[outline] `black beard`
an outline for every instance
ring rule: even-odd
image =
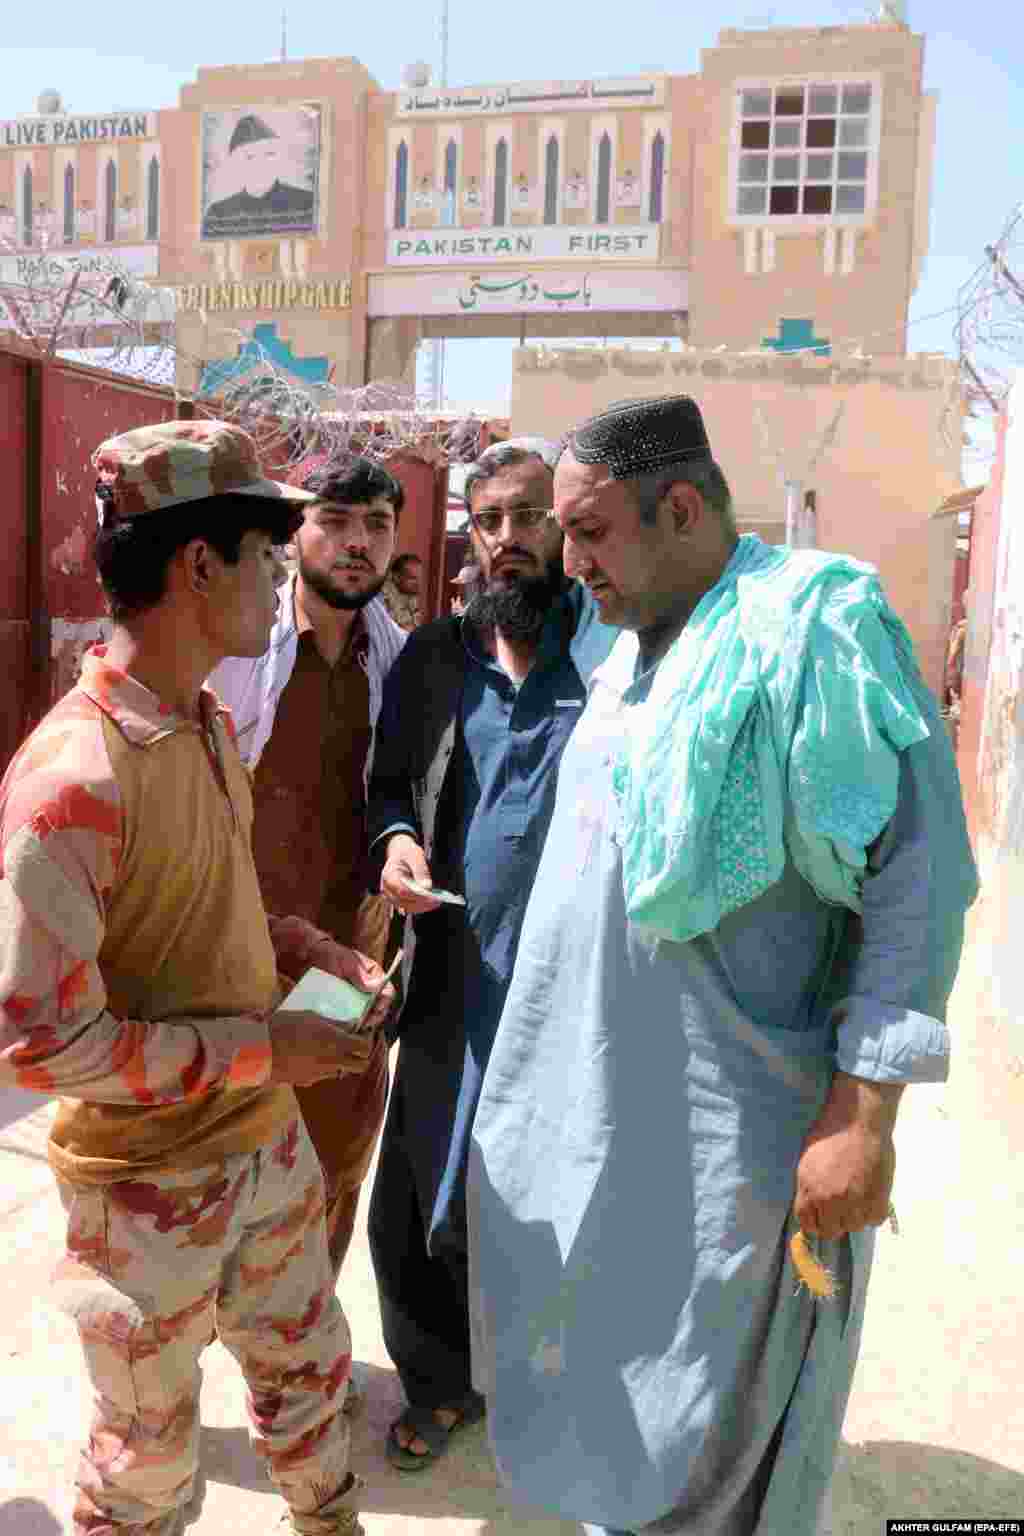
[[[498,586],[490,586],[472,602],[472,619],[484,627],[493,627],[510,641],[531,642],[538,640],[552,606],[565,590],[567,583],[558,565],[549,565],[544,577],[523,580],[515,578]]]
[[[310,571],[300,559],[299,571],[304,584],[328,605],[338,611],[351,611],[363,609],[381,590],[387,577],[380,577],[370,589],[360,594],[347,594],[334,589],[326,578],[315,572]]]

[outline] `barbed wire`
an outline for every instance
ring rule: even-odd
[[[54,357],[64,351],[87,348],[100,342],[118,351],[155,341],[170,344],[173,340],[173,309],[160,303],[157,290],[139,282],[121,268],[115,257],[102,254],[69,264],[44,232],[38,246],[24,252],[5,237],[0,238],[0,252],[16,263],[17,279],[0,277],[0,317],[6,317],[10,333],[21,346],[43,357]]]
[[[998,238],[985,248],[984,258],[970,278],[961,286],[957,298],[957,316],[954,333],[967,415],[987,417],[1003,408],[1015,368],[1024,363],[1024,279],[1020,274],[1024,273],[1024,204],[1019,204],[1009,215]]]
[[[91,363],[137,382],[171,386],[177,395],[191,400],[196,413],[233,420],[254,435],[263,462],[276,474],[289,476],[315,461],[343,467],[359,454],[383,462],[404,456],[435,464],[472,461],[480,452],[485,421],[476,415],[440,415],[403,382],[376,381],[360,387],[304,382],[286,372],[250,334],[223,328],[212,333],[203,314],[204,347],[219,358],[189,353],[176,338],[173,300],[167,292],[125,270],[111,253],[71,262],[44,232],[39,245],[26,252],[0,239],[0,253],[16,259],[16,280],[0,278],[0,319],[20,346],[41,357]],[[182,375],[199,381],[195,391],[181,388]]]
[[[285,372],[259,344],[239,333],[239,354],[244,344],[244,363],[223,365],[226,375],[224,383],[208,394],[197,393],[194,406],[201,414],[231,418],[253,435],[263,458],[279,472],[291,475],[315,462],[342,468],[358,455],[382,462],[408,456],[433,464],[470,461],[479,454],[485,421],[474,415],[446,417],[433,410],[402,382],[375,381],[362,386],[306,383]]]
[[[172,296],[119,267],[115,254],[101,254],[72,266],[45,233],[39,245],[28,253],[1,239],[0,248],[18,260],[18,281],[0,279],[0,313],[19,342],[43,356],[71,356],[146,383],[170,385],[202,414],[233,418],[253,434],[265,460],[280,473],[291,474],[310,459],[341,464],[359,453],[383,461],[404,455],[435,462],[467,462],[478,454],[485,421],[474,414],[444,417],[403,382],[378,381],[362,386],[307,383],[286,372],[250,334],[220,329],[212,334],[204,314],[204,356],[192,355],[177,342]],[[905,334],[910,328],[953,314],[960,388],[948,390],[940,427],[945,440],[963,445],[963,417],[997,411],[1007,392],[1012,365],[1024,359],[1024,289],[1014,265],[1024,268],[1024,208],[1018,206],[952,304],[893,326],[830,339],[828,361],[872,363],[871,343]],[[822,357],[822,342],[791,348],[701,348],[750,359]],[[179,385],[185,373],[199,382],[194,392]]]

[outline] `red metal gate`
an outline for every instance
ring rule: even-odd
[[[76,680],[82,652],[106,627],[104,600],[91,557],[94,517],[92,451],[104,438],[142,425],[193,414],[191,402],[178,401],[169,389],[132,382],[105,372],[0,346],[0,460],[5,490],[0,507],[0,631],[6,662],[0,687],[0,774],[28,730]],[[412,457],[389,465],[402,483],[407,497],[399,528],[399,549],[420,555],[426,573],[425,612],[431,617],[441,610],[448,470]]]

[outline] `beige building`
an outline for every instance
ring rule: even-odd
[[[200,70],[175,108],[91,118],[68,117],[47,91],[37,116],[0,123],[0,233],[27,258],[44,240],[64,254],[113,250],[129,269],[177,288],[181,353],[198,365],[232,358],[256,330],[303,379],[329,375],[342,383],[407,374],[420,336],[684,336],[697,346],[830,348],[857,338],[875,355],[904,353],[907,307],[925,258],[934,111],[922,84],[924,39],[891,20],[868,25],[722,32],[695,74],[546,81],[384,91],[353,57]]]
[[[156,279],[159,267],[163,154],[158,132],[158,114],[152,110],[74,115],[65,112],[58,92],[49,90],[40,93],[36,115],[0,122],[0,283],[11,286],[37,284],[80,267],[88,271],[115,267],[139,278]]]
[[[952,589],[930,514],[959,483],[960,419],[954,378],[941,362],[906,359],[907,312],[926,254],[936,104],[922,86],[924,41],[883,8],[883,20],[853,26],[723,31],[692,74],[439,87],[414,68],[404,90],[385,92],[356,59],[336,58],[199,70],[175,108],[86,119],[66,116],[53,92],[41,98],[38,116],[0,124],[0,280],[45,261],[113,259],[175,293],[179,386],[213,392],[264,356],[306,386],[413,378],[417,342],[434,337],[665,338],[692,350],[595,356],[591,350],[521,356],[514,377],[513,426],[554,432],[619,395],[691,388],[708,411],[713,437],[736,485],[744,522],[782,536],[782,479],[813,493],[819,542],[876,559],[912,625],[935,682]]]
[[[950,619],[956,552],[957,520],[932,516],[948,493],[960,485],[961,417],[956,365],[943,356],[843,359],[692,348],[680,352],[618,348],[527,348],[517,350],[514,361],[511,424],[513,433],[560,434],[589,413],[622,398],[688,393],[700,401],[715,454],[729,479],[741,531],[756,531],[770,543],[786,540],[784,480],[798,481],[809,504],[812,542],[819,547],[849,554],[878,566],[892,601],[910,628],[928,684],[940,689]]]
[[[255,338],[301,378],[351,383],[410,374],[415,343],[423,336],[684,337],[694,344],[735,349],[833,347],[859,339],[872,354],[903,355],[907,312],[926,248],[935,102],[922,89],[923,39],[895,20],[855,26],[723,32],[696,74],[440,87],[425,83],[386,93],[354,58],[201,69],[174,109],[84,118],[63,114],[57,93],[44,93],[37,116],[0,123],[0,232],[25,262],[47,242],[51,257],[111,252],[131,270],[177,290],[179,350],[197,368],[237,358]]]

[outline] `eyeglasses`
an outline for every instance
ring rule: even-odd
[[[539,507],[526,507],[503,511],[491,510],[470,514],[470,520],[473,526],[487,538],[494,538],[498,533],[507,517],[513,527],[522,530],[531,530],[539,527],[544,522],[553,518],[554,514],[552,509]]]

